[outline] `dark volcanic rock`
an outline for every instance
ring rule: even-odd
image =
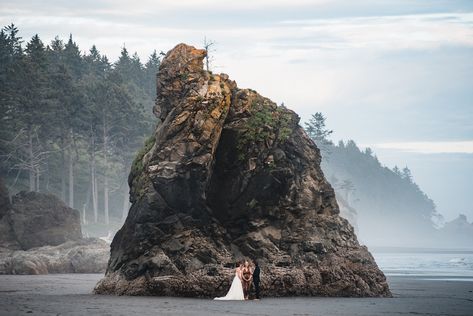
[[[48,245],[58,245],[70,240],[77,240],[82,238],[80,223],[80,215],[78,211],[68,207],[63,202],[53,195],[34,192],[21,192],[13,197],[11,209],[2,219],[0,225],[0,231],[3,224],[10,231],[9,236],[0,236],[0,243],[13,238],[23,250]]]
[[[333,190],[320,169],[320,152],[298,124],[300,119],[295,113],[248,89],[239,89],[225,74],[215,75],[203,70],[202,61],[206,52],[181,43],[167,54],[160,67],[155,113],[160,121],[154,136],[135,160],[129,178],[132,206],[125,223],[112,242],[110,259],[106,275],[96,286],[95,293],[112,294],[196,296],[203,297],[221,296],[228,290],[233,274],[232,267],[236,259],[247,257],[259,259],[262,267],[262,291],[265,296],[306,295],[355,296],[390,296],[385,277],[366,248],[359,245],[352,227],[345,219],[341,218]]]

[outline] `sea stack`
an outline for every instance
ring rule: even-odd
[[[333,189],[320,169],[321,156],[318,148],[299,125],[299,117],[292,111],[271,101],[250,89],[241,89],[225,74],[213,74],[203,69],[203,62],[206,52],[184,44],[179,44],[167,53],[160,66],[157,82],[157,97],[154,111],[158,121],[156,130],[136,157],[129,176],[131,208],[123,226],[116,235],[111,245],[111,255],[105,277],[96,285],[95,292],[101,294],[134,295],[158,295],[204,297],[223,296],[230,286],[236,260],[255,257],[262,268],[261,283],[263,296],[391,296],[386,279],[365,246],[359,244],[352,226],[341,217]]]

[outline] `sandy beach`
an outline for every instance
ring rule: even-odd
[[[200,299],[165,297],[125,297],[92,295],[91,291],[97,281],[101,278],[101,274],[66,274],[62,275],[49,275],[27,276],[0,275],[0,315],[21,315],[25,314],[44,315],[130,315],[134,314],[145,315],[288,315],[397,315],[473,315],[473,278],[468,278],[405,276],[389,276],[388,279],[394,298],[325,298],[321,297],[307,298],[267,298],[260,301],[234,302],[213,301],[206,299]]]

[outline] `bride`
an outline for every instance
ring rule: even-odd
[[[223,297],[218,297],[214,299],[216,300],[243,300],[245,299],[243,290],[242,281],[242,273],[243,265],[241,262],[240,264],[235,270],[235,275],[229,290],[225,296]]]

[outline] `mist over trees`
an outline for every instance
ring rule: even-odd
[[[160,62],[160,56],[154,51],[143,65],[137,53],[130,55],[127,48],[123,47],[119,58],[114,64],[93,45],[86,53],[82,52],[71,36],[65,41],[57,37],[49,43],[44,43],[37,34],[27,41],[18,36],[18,28],[12,24],[0,30],[0,109],[1,113],[0,148],[0,171],[11,193],[25,190],[45,192],[57,195],[70,206],[81,211],[83,223],[102,223],[109,224],[112,218],[119,220],[128,213],[128,188],[127,179],[131,162],[137,150],[154,128],[155,121],[151,109],[154,104],[156,75]]]
[[[156,93],[156,78],[162,53],[152,52],[144,64],[136,53],[131,54],[124,46],[117,61],[112,62],[94,45],[85,52],[80,49],[71,36],[65,40],[56,37],[49,43],[44,43],[37,34],[27,41],[18,36],[18,28],[12,24],[0,30],[0,173],[11,194],[24,190],[55,194],[72,207],[81,211],[82,223],[90,227],[100,226],[118,228],[129,209],[129,189],[127,180],[133,158],[154,129],[155,120],[152,110]],[[315,113],[304,126],[308,134],[322,151],[322,170],[335,189],[339,203],[358,230],[360,241],[375,245],[390,245],[394,241],[399,245],[434,244],[435,218],[442,218],[437,212],[434,203],[416,184],[408,167],[389,169],[381,164],[370,148],[361,150],[353,140],[334,143],[330,139],[332,132],[326,125],[326,119],[322,113]],[[211,49],[213,42],[206,42],[206,50]]]
[[[435,245],[435,225],[433,220],[442,216],[437,213],[435,204],[419,187],[414,181],[411,172],[407,166],[401,169],[396,166],[392,169],[382,165],[369,147],[362,151],[353,140],[339,141],[336,145],[328,139],[332,131],[327,129],[325,125],[325,118],[321,113],[317,113],[304,125],[307,133],[321,149],[322,158],[322,168],[327,178],[336,191],[338,199],[357,210],[356,222],[351,223],[357,226],[360,240],[371,245],[385,245],[400,246],[404,245],[417,246]]]

